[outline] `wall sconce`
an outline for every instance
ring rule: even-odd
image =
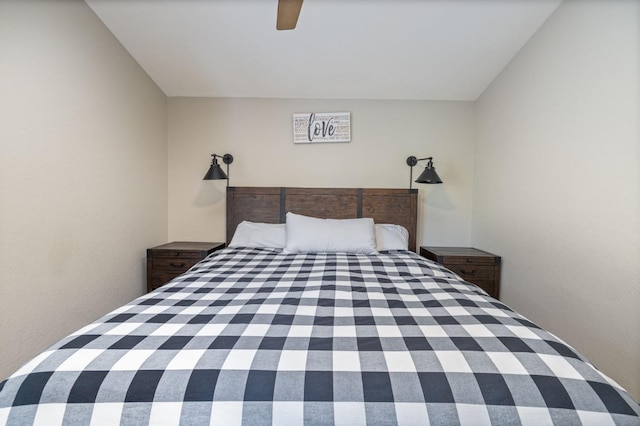
[[[433,157],[418,159],[414,156],[407,157],[406,163],[410,166],[410,189],[412,189],[412,169],[419,161],[428,160],[425,170],[422,173],[415,181],[416,183],[437,184],[443,183],[442,181],[436,172],[435,168],[433,166]]]
[[[229,166],[233,161],[233,156],[230,154],[224,154],[223,156],[216,154],[212,154],[213,159],[210,168],[202,180],[218,180],[227,179],[227,186],[229,186]],[[225,173],[221,168],[216,158],[221,158],[226,165],[227,172]]]

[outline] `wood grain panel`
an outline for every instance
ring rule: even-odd
[[[240,187],[229,187],[227,190],[227,224],[226,241],[228,245],[232,237],[238,224],[245,220],[256,222],[269,223],[280,223],[280,188]]]
[[[363,189],[362,214],[363,217],[372,217],[376,223],[390,223],[404,226],[409,231],[410,237],[409,244],[409,248],[414,251],[416,250],[417,208],[417,190],[412,190],[416,192],[409,192],[409,190],[375,189]]]
[[[338,219],[356,218],[358,211],[358,191],[353,189],[303,188],[286,188],[285,211],[314,217]]]

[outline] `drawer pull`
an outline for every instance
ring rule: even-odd
[[[170,266],[173,267],[177,268],[181,268],[187,265],[183,262],[181,263],[172,263],[174,262],[170,263]]]
[[[478,272],[476,271],[478,270],[474,269],[469,272],[464,269],[460,269],[461,273],[467,275],[474,275]]]

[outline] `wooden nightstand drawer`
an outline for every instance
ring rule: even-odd
[[[151,291],[165,284],[174,278],[183,273],[213,252],[225,247],[225,243],[217,242],[210,243],[206,242],[173,242],[167,244],[147,249],[147,291]]]
[[[497,299],[499,297],[500,279],[501,257],[478,249],[467,247],[420,247],[420,255],[433,261],[437,262],[456,273],[463,279],[468,282],[472,283],[483,289],[490,295]]]
[[[160,249],[149,249],[153,251],[154,257],[159,258],[170,258],[174,259],[178,258],[197,259],[201,257],[201,251],[183,251]]]
[[[463,264],[484,265],[495,265],[497,261],[496,257],[476,256],[462,256],[450,255],[442,256],[442,262],[449,264],[458,264],[465,265]]]
[[[150,284],[152,289],[158,288],[172,280],[174,278],[180,275],[182,273],[176,273],[172,274],[168,273],[153,272],[148,279],[148,285]]]
[[[180,272],[184,272],[201,260],[200,257],[155,257],[155,255],[152,259],[152,267],[154,271],[163,271]]]
[[[493,294],[497,294],[497,290],[496,283],[492,280],[486,281],[488,280],[476,280],[474,281],[465,279],[466,281],[471,282],[476,285],[482,289],[490,295],[494,297]]]
[[[472,264],[462,263],[447,263],[446,267],[461,276],[465,280],[474,282],[478,280],[493,280],[495,276],[495,268],[491,265]]]

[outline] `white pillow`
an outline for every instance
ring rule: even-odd
[[[286,241],[285,252],[293,253],[304,252],[312,252],[329,253],[338,252],[371,254],[376,253],[376,240],[373,220],[369,218],[351,219],[322,219],[300,215],[288,212],[286,216]]]
[[[402,226],[393,224],[376,224],[375,227],[376,242],[378,251],[391,250],[408,250],[409,240],[409,234],[406,228]]]
[[[243,221],[238,225],[231,241],[229,247],[271,248],[281,249],[285,247],[286,239],[286,233],[285,224],[258,223],[247,221]]]

